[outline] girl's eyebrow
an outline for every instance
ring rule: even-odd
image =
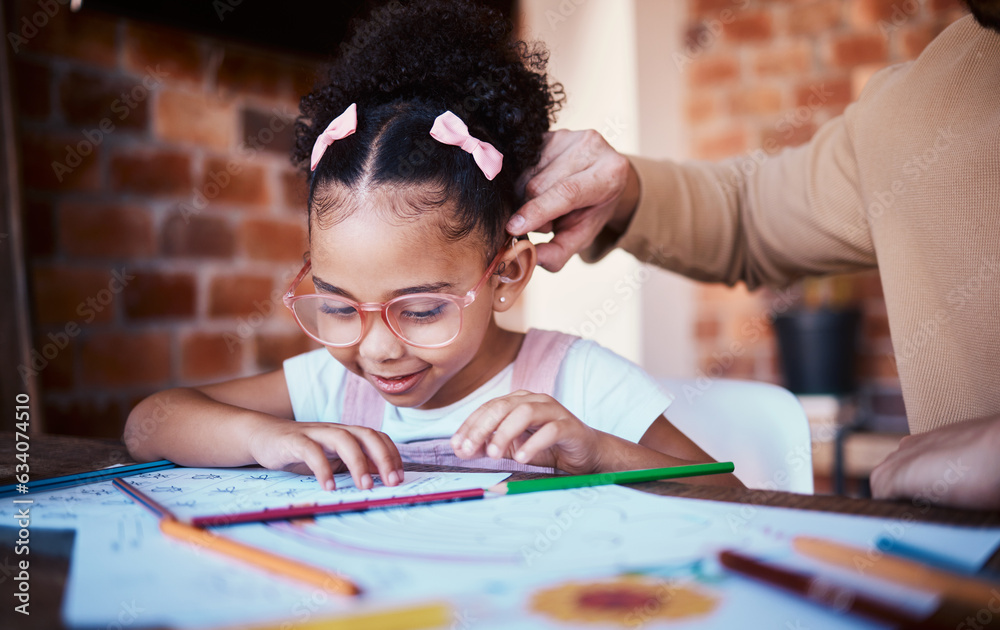
[[[390,293],[390,299],[402,295],[424,293],[436,293],[446,289],[450,289],[454,287],[453,283],[447,282],[438,282],[399,289],[395,290]],[[330,284],[313,275],[313,280],[314,288],[319,292],[334,294],[345,297],[353,301],[357,301],[352,294],[340,288]]]

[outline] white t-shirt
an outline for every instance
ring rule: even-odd
[[[637,365],[592,341],[580,339],[575,341],[567,351],[557,377],[553,397],[583,422],[597,429],[633,442],[638,442],[649,427],[671,403],[673,396],[664,390]],[[288,359],[282,364],[296,421],[338,422],[341,416],[347,371],[324,347]],[[381,430],[397,443],[451,437],[472,412],[490,400],[512,392],[513,364],[509,364],[495,376],[465,398],[445,407],[427,410],[394,406],[386,402]]]

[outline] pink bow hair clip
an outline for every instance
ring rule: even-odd
[[[319,136],[316,140],[311,155],[311,171],[315,170],[326,150],[334,141],[342,139],[354,133],[357,125],[356,103],[352,103],[344,112],[335,118]]]
[[[471,136],[465,123],[451,111],[446,111],[435,119],[430,134],[436,140],[444,144],[458,146],[463,150],[471,154],[477,164],[488,180],[492,180],[501,171],[503,156],[494,146]]]

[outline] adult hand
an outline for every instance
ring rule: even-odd
[[[627,158],[615,151],[599,133],[593,130],[581,131],[560,130],[546,134],[539,164],[521,175],[518,187],[523,185],[526,202],[508,222],[507,229],[513,235],[520,236],[532,231],[551,231],[555,234],[550,242],[537,244],[538,264],[549,271],[559,271],[575,253],[590,245],[605,226],[622,232],[635,210],[639,194],[638,178]]]
[[[895,451],[873,470],[870,480],[873,498],[911,498],[937,504],[972,509],[1000,509],[1000,416],[957,423],[918,435],[904,437]]]

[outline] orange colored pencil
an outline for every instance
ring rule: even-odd
[[[317,586],[331,592],[344,595],[357,595],[361,590],[353,582],[319,568],[271,553],[215,534],[207,530],[194,527],[170,518],[162,518],[159,525],[162,532],[166,535],[179,540],[185,541],[278,574]]]

